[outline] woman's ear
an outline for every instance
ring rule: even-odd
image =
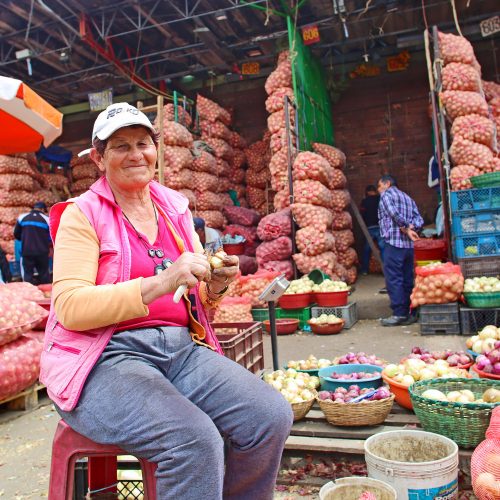
[[[105,168],[103,162],[103,158],[98,152],[95,148],[92,148],[89,153],[90,158],[92,159],[101,172],[105,173]]]

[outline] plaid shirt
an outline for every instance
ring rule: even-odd
[[[414,201],[405,193],[392,186],[381,195],[378,212],[380,230],[382,238],[390,245],[400,248],[413,248],[413,243],[409,237],[400,230],[400,228],[406,228],[413,224],[414,230],[419,230],[423,226],[424,222]]]

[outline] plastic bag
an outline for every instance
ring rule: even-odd
[[[268,241],[273,240],[282,236],[287,236],[291,234],[291,218],[290,209],[285,209],[266,216],[262,218],[257,227],[257,236],[263,241]]]
[[[255,210],[234,206],[227,206],[223,208],[223,212],[227,219],[230,224],[236,224],[246,226],[254,226],[258,224],[261,218],[259,214]]]
[[[286,260],[292,255],[292,240],[286,236],[280,236],[279,238],[269,241],[264,242],[256,248],[257,263],[260,268],[263,263],[273,260]]]

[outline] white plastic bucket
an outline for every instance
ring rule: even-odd
[[[458,445],[448,438],[434,433],[412,430],[401,430],[385,432],[373,435],[365,441],[365,457],[369,477],[383,481],[393,486],[397,492],[398,500],[429,500],[434,499],[445,500],[458,498]]]
[[[320,489],[319,496],[320,500],[358,500],[362,493],[367,491],[372,493],[376,496],[377,500],[397,500],[397,495],[395,489],[391,486],[381,481],[375,479],[363,477],[348,477],[339,479],[334,482],[327,483]]]

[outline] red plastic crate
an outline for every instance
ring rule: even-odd
[[[214,330],[226,357],[236,362],[253,373],[257,373],[264,368],[264,355],[263,344],[262,323],[258,322],[240,322],[236,323],[212,323]]]

